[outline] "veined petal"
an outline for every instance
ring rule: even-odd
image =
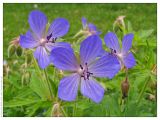
[[[133,68],[131,67],[135,66],[136,62],[132,53],[130,52],[127,56],[123,58],[124,65],[128,68]]]
[[[77,74],[72,74],[72,75],[65,77],[60,81],[58,89],[58,97],[63,100],[67,101],[71,101],[75,100],[77,95],[79,82],[80,80],[80,76]]]
[[[120,47],[119,44],[118,39],[115,33],[111,32],[109,32],[105,35],[104,40],[105,42],[107,47],[114,50],[119,51],[120,51]]]
[[[69,23],[66,19],[62,18],[58,18],[54,20],[50,26],[48,31],[48,35],[51,35],[52,33],[52,37],[50,38],[58,38],[63,36],[69,31],[69,27],[70,27]]]
[[[55,47],[61,47],[69,49],[71,48],[71,44],[70,44],[66,42],[56,42],[55,45]]]
[[[34,53],[34,57],[38,60],[38,63],[41,69],[42,68],[43,69],[47,67],[50,63],[49,54],[48,56],[46,49],[42,46],[38,46],[40,47],[37,47]]]
[[[69,49],[61,47],[56,47],[58,48],[54,48],[51,52],[50,60],[51,58],[51,60],[58,69],[72,71],[76,71],[78,67],[77,59],[76,58],[72,49],[72,48]]]
[[[83,29],[86,29],[87,25],[87,19],[83,17],[82,20]]]
[[[100,56],[100,53],[102,49],[102,42],[100,38],[96,35],[94,35],[87,37],[81,44],[80,48],[80,52],[81,64],[85,65],[83,64],[87,63],[88,63],[88,64],[95,60],[95,59],[99,54]]]
[[[31,32],[29,31],[25,34],[27,35],[20,35],[20,46],[24,48],[33,48],[37,46],[38,46],[38,41],[36,41],[33,37]]]
[[[52,49],[58,47],[69,48],[70,50],[71,46],[69,43],[65,42],[59,42],[53,43],[49,42],[45,44],[45,46],[48,51],[52,51]]]
[[[127,52],[128,52],[132,45],[132,41],[134,36],[131,32],[130,34],[125,35],[122,42],[122,52],[126,53]]]
[[[98,57],[101,57],[109,54],[111,54],[103,49],[101,49],[100,54],[99,53]]]
[[[93,76],[98,77],[106,77],[111,78],[115,76],[115,74],[117,74],[120,69],[120,65],[119,62],[116,57],[113,56],[109,54],[106,54],[106,55],[97,60],[97,61],[89,66],[89,68],[88,68],[91,73],[93,73]]]
[[[30,13],[28,21],[30,25],[30,27],[38,39],[42,38],[45,32],[47,22],[47,18],[44,13],[41,12],[37,10],[35,10]]]
[[[93,100],[94,102],[99,103],[102,99],[104,95],[104,88],[93,79],[88,79],[90,80],[81,80],[81,93],[85,96]]]

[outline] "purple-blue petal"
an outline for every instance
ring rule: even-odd
[[[31,32],[29,31],[25,34],[27,35],[20,35],[20,46],[24,48],[33,48],[37,46],[38,46],[39,42],[38,44],[38,40],[37,42],[33,37]]]
[[[48,54],[46,50],[43,46],[38,46],[40,47],[37,47],[34,53],[34,57],[36,58],[41,69],[45,69],[50,63],[50,59]]]
[[[93,76],[98,77],[107,77],[111,79],[112,78],[118,73],[120,69],[120,65],[118,60],[117,59],[117,58],[110,54],[107,55],[106,53],[106,55],[102,57],[95,62],[88,67],[90,68],[88,68],[91,73],[93,73]]]
[[[58,38],[63,36],[69,31],[69,27],[70,27],[69,23],[66,19],[62,18],[58,18],[54,20],[50,26],[48,31],[48,35],[51,35],[52,33],[52,37],[50,38]]]
[[[95,102],[98,103],[101,101],[104,95],[104,89],[97,81],[92,78],[88,80],[81,80],[81,93],[85,96],[89,98]]]
[[[44,13],[37,10],[35,10],[30,13],[28,21],[30,25],[31,30],[33,31],[37,38],[38,39],[42,38],[44,36],[46,28],[46,25],[48,21],[47,22],[47,18]]]
[[[118,39],[115,33],[111,32],[109,32],[105,35],[104,40],[105,42],[107,47],[111,49],[115,50],[119,52],[120,51],[120,47],[119,44]]]
[[[98,28],[94,25],[95,24],[90,23],[89,22],[88,27],[90,31],[91,32],[92,32],[97,35],[100,35],[102,33],[96,29]]]
[[[67,101],[71,101],[75,100],[77,95],[79,82],[80,82],[80,76],[77,74],[72,74],[72,75],[65,77],[60,81],[58,89],[58,97],[63,100]]]
[[[82,20],[83,29],[86,29],[87,25],[87,19],[83,17]]]
[[[98,56],[99,57],[101,57],[109,54],[109,52],[108,52],[103,49],[102,48]]]
[[[97,29],[95,25],[91,23],[90,24],[89,22],[88,27],[91,31],[96,31]]]
[[[51,51],[51,55],[50,58],[53,63],[58,69],[72,71],[76,71],[78,69],[78,65],[77,60],[71,47],[70,49],[68,48],[58,47],[56,48]]]
[[[130,34],[125,35],[122,42],[122,52],[126,53],[127,52],[128,52],[132,45],[132,41],[134,36],[131,32]]]
[[[52,50],[53,49],[57,47],[69,48],[70,50],[71,46],[69,43],[65,42],[59,42],[53,43],[49,42],[45,44],[46,49],[51,52]]]
[[[95,60],[98,55],[100,55],[100,53],[102,49],[102,42],[100,38],[100,37],[97,36],[97,35],[93,35],[88,37],[81,43],[80,50],[80,56],[82,65],[86,64],[84,63],[88,63],[88,64]]]
[[[130,54],[129,52],[127,56],[123,58],[124,65],[128,68],[133,68],[131,67],[135,66],[136,62],[134,57],[132,53],[130,51]]]

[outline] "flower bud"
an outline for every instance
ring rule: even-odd
[[[115,21],[113,25],[114,32],[115,31],[119,30],[118,29],[122,31],[125,30],[125,25],[124,20],[125,16],[118,16]]]
[[[16,50],[16,47],[14,45],[10,45],[8,48],[8,57],[10,57],[14,55]]]
[[[61,112],[60,106],[61,107],[59,103],[55,103],[53,106],[52,111],[52,116],[57,117],[63,116]]]
[[[151,94],[149,96],[149,100],[154,101],[156,99],[155,95]]]
[[[23,50],[19,45],[16,49],[16,54],[19,58],[22,54],[23,52]]]
[[[122,95],[122,99],[126,98],[128,96],[129,86],[128,78],[126,76],[126,79],[122,81],[121,85]]]
[[[30,81],[31,75],[29,72],[26,72],[26,74],[25,72],[23,76],[22,74],[22,85],[28,85]]]
[[[26,63],[29,64],[32,62],[32,55],[31,54],[27,54],[25,58]]]

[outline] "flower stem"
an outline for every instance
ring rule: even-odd
[[[60,107],[62,112],[63,112],[63,114],[66,118],[67,116],[67,114],[63,108],[64,107]]]
[[[79,36],[83,34],[83,31],[81,30],[73,36],[73,38],[77,38]]]
[[[50,84],[49,85],[49,80],[45,69],[44,72],[45,79],[47,83],[47,85],[49,89],[51,99],[53,99],[53,97]],[[41,74],[41,70],[40,70],[36,60],[33,55],[34,65],[38,71],[39,75],[42,76]]]
[[[73,113],[73,117],[75,117],[76,113],[77,105],[76,101],[75,101]]]
[[[144,93],[149,81],[150,81],[151,77],[150,75],[146,80],[144,85],[141,91],[137,101],[137,103],[138,105]]]
[[[44,68],[44,73],[47,84],[50,92],[51,98],[52,100],[53,98],[53,96],[50,84],[49,78],[48,78],[46,70]]]

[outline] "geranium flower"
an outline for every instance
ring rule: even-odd
[[[101,33],[98,29],[97,31],[97,27],[93,24],[91,23],[87,23],[86,17],[85,19],[83,16],[82,21],[83,29],[84,33],[86,36],[95,35],[100,35]]]
[[[60,81],[58,89],[58,95],[60,99],[67,101],[72,101],[76,99],[76,97],[78,89],[79,83],[80,85],[81,93],[85,96],[91,99],[95,102],[98,103],[102,100],[104,93],[104,89],[95,79],[95,77],[106,77],[111,78],[119,71],[120,67],[119,63],[116,57],[114,57],[111,55],[106,55],[100,58],[97,57],[100,53],[102,49],[102,43],[101,39],[97,36],[93,35],[88,37],[81,43],[80,50],[80,60],[78,60],[74,54],[73,49],[60,48],[60,47],[55,49],[51,51],[51,60],[58,69],[71,72],[71,74],[70,75],[65,77]]]
[[[49,55],[51,50],[56,47],[70,47],[70,44],[63,42],[57,42],[56,40],[61,37],[65,35],[68,32],[69,28],[69,24],[67,20],[63,18],[58,18],[53,21],[48,30],[48,32],[46,32],[46,26],[48,22],[46,17],[45,14],[39,11],[35,10],[36,11],[32,11],[29,15],[29,19],[28,20],[31,30],[27,30],[29,31],[24,35],[21,35],[20,38],[20,43],[21,47],[26,48],[36,48],[36,50],[34,52],[34,56],[38,61],[39,66],[43,69],[48,66],[50,62]]]
[[[110,48],[111,52],[112,55],[117,57],[121,66],[121,69],[124,65],[127,68],[133,68],[131,67],[135,66],[136,62],[132,53],[131,51],[130,53],[130,49],[132,45],[132,41],[134,36],[132,33],[128,34],[123,37],[122,46],[121,50],[120,47],[118,40],[118,39],[115,33],[109,32],[105,35],[104,39],[107,47]]]

